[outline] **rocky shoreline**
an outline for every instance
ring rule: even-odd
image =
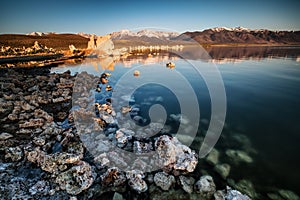
[[[104,73],[99,77],[91,75],[85,72],[72,76],[69,71],[61,74],[50,73],[49,68],[18,68],[14,69],[1,69],[0,82],[1,91],[0,96],[0,114],[1,118],[0,129],[0,199],[7,199],[114,199],[224,199],[258,199],[255,193],[243,194],[232,187],[249,190],[248,181],[228,186],[219,184],[207,173],[194,173],[196,169],[201,168],[202,162],[199,162],[197,154],[190,148],[181,143],[178,139],[164,130],[160,131],[156,136],[150,138],[144,133],[155,132],[163,127],[159,123],[152,124],[150,129],[135,132],[130,127],[135,125],[127,122],[128,126],[119,127],[118,121],[123,120],[125,115],[130,115],[139,122],[139,108],[134,106],[127,107],[121,106],[117,109],[112,107],[110,96],[112,90],[109,84],[110,73]],[[230,174],[230,165],[219,162],[219,153],[215,148],[204,161],[213,166],[218,174],[225,179]],[[252,163],[252,158],[242,151],[228,149],[225,154],[236,162]],[[292,192],[283,191],[274,196],[279,199],[298,199]],[[90,98],[91,92],[102,97],[97,100]],[[151,157],[157,170],[149,169],[151,161]],[[143,155],[155,151],[152,157]],[[125,152],[133,152],[136,157],[129,155]]]

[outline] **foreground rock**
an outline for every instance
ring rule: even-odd
[[[195,169],[198,162],[198,159],[196,154],[188,147],[180,143],[177,138],[164,135],[165,136],[160,136],[155,143],[156,153],[157,151],[159,165],[162,167],[164,171],[168,172],[173,171],[174,174],[178,174],[182,173],[193,172]]]
[[[214,192],[214,196],[215,200],[225,200],[223,199],[230,200],[250,200],[250,198],[246,195],[245,195],[240,192],[236,190],[231,189],[228,185],[226,189],[227,190],[218,190],[215,194]]]
[[[58,175],[56,179],[56,183],[58,183],[60,187],[60,189],[65,190],[66,190],[67,193],[72,195],[76,195],[80,193],[84,190],[85,190],[91,186],[94,180],[91,167],[88,163],[82,161],[77,164],[79,165],[74,166],[70,169]]]

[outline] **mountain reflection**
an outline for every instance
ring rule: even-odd
[[[125,67],[129,68],[136,64],[141,64],[141,65],[158,63],[162,65],[166,65],[166,63],[180,59],[195,60],[200,60],[206,62],[212,62],[220,64],[225,63],[232,63],[241,62],[247,60],[257,60],[277,58],[286,58],[294,60],[297,62],[300,62],[300,47],[239,47],[209,47],[207,48],[197,47],[186,47],[181,51],[138,51],[119,56],[113,56],[93,58],[88,58],[81,60],[71,60],[60,66],[61,69],[64,66],[76,65],[81,64],[86,70],[89,65],[94,69],[89,69],[96,73],[100,72],[104,70],[114,71],[115,65],[116,63],[120,63]]]
[[[240,62],[246,60],[259,60],[269,58],[290,58],[299,61],[300,59],[300,47],[277,47],[263,46],[259,47],[251,46],[245,47],[210,47],[206,48],[198,47],[185,47],[182,51],[160,52],[155,53],[151,52],[139,52],[131,54],[128,56],[120,59],[118,62],[120,62],[126,66],[130,66],[137,63],[143,64],[160,63],[165,63],[180,58],[192,60],[202,60],[208,62],[224,63],[231,62]]]

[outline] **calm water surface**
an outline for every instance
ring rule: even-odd
[[[227,58],[221,62],[213,63],[209,61],[196,61],[199,68],[205,73],[211,67],[216,66],[223,79],[227,100],[227,110],[225,124],[221,137],[215,147],[221,152],[221,161],[228,162],[231,166],[231,172],[228,178],[236,182],[242,179],[251,180],[257,192],[262,193],[282,188],[292,190],[299,194],[300,188],[300,159],[299,155],[300,127],[300,74],[299,49],[295,49],[292,53],[285,50],[283,55],[276,51],[275,57],[265,52],[256,59],[252,56],[248,58],[242,55],[243,59],[238,59],[234,57]],[[148,76],[152,77],[154,83],[163,78],[172,82],[171,73],[180,73],[191,85],[198,99],[201,116],[198,137],[201,137],[207,128],[207,123],[210,119],[211,109],[211,102],[206,83],[190,63],[191,60],[186,60],[170,56],[156,55],[122,59],[113,63],[112,58],[104,61],[88,61],[79,65],[53,68],[52,72],[62,72],[69,69],[74,73],[81,71],[86,71],[95,75],[100,75],[104,70],[111,73],[110,83],[113,87],[127,72],[131,74],[133,69],[152,68],[153,72]],[[152,104],[158,103],[164,106],[168,115],[180,113],[180,104],[172,91],[168,87],[157,84],[147,84],[138,88],[133,95],[137,104],[141,105],[143,115],[146,119],[149,108]],[[231,163],[226,158],[225,152],[228,148],[245,150],[240,144],[230,139],[234,135],[243,136],[247,147],[254,162],[249,164],[237,164]],[[189,95],[182,86],[181,80],[174,80],[183,95]],[[167,119],[166,125],[171,126],[171,132],[176,132],[178,126]],[[166,68],[165,63],[172,59],[177,66],[173,69]],[[204,163],[204,167],[199,172],[204,169],[217,178],[212,169]],[[155,74],[155,69],[162,69],[161,74]],[[220,55],[220,51],[228,52],[228,49],[215,51]],[[142,74],[137,78],[144,78]],[[208,77],[213,80],[214,76]]]

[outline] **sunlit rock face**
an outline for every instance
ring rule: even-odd
[[[102,55],[112,55],[114,51],[114,45],[110,38],[112,36],[108,35],[102,36],[97,36],[93,35],[90,37],[90,41],[88,43],[88,49],[92,49],[93,50],[93,54]]]

